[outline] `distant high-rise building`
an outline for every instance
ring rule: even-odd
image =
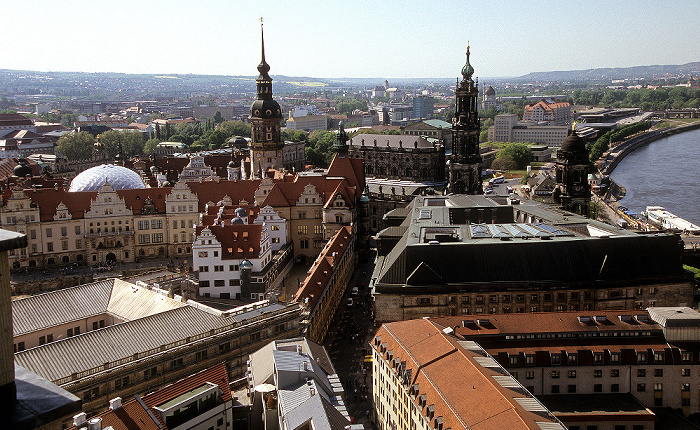
[[[453,193],[468,194],[477,194],[481,192],[482,188],[481,174],[480,170],[482,161],[479,149],[479,138],[481,127],[477,109],[478,87],[478,78],[476,82],[472,79],[474,69],[469,62],[470,51],[468,46],[466,55],[467,59],[462,71],[463,80],[459,83],[456,89],[456,110],[452,125],[453,143],[453,151],[452,158],[448,167],[449,173],[449,183],[448,190]]]
[[[430,119],[433,117],[434,109],[434,98],[431,96],[422,95],[413,97],[413,117],[419,119]]]

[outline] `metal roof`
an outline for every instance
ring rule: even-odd
[[[41,294],[12,301],[13,335],[17,336],[106,313],[115,279],[109,279],[101,281]]]
[[[267,311],[273,311],[285,307],[277,304],[262,307],[255,311],[228,317],[221,317],[190,306],[184,306],[135,320],[92,331],[76,336],[23,351],[15,354],[15,362],[51,381],[55,381],[75,373],[79,374],[107,363],[131,359],[137,354],[142,354],[165,345],[166,349],[174,347],[176,342],[186,343],[194,338],[209,336],[211,330],[220,329]]]

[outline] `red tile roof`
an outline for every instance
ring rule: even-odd
[[[221,244],[222,248],[222,254],[221,259],[225,260],[243,258],[255,258],[259,257],[260,247],[260,242],[262,231],[262,225],[256,224],[249,225],[241,224],[234,225],[228,224],[229,225],[198,226],[195,231],[198,237],[203,229],[208,228]]]
[[[308,272],[307,276],[296,293],[293,298],[294,302],[302,303],[306,302],[307,309],[313,310],[320,299],[324,290],[331,278],[334,269],[333,254],[335,252],[339,259],[348,247],[348,245],[352,239],[352,226],[344,226],[337,231],[321,252]]]
[[[480,366],[474,358],[481,355],[465,349],[457,344],[458,339],[443,333],[441,327],[426,319],[412,320],[385,324],[377,331],[382,347],[372,344],[386,358],[389,351],[410,373],[410,385],[418,385],[418,391],[412,399],[423,415],[427,413],[426,409],[432,405],[435,412],[429,423],[431,428],[437,428],[435,420],[442,417],[442,428],[461,429],[493,429],[526,428],[539,429],[537,422],[556,422],[552,415],[543,415],[525,410],[515,399],[525,397],[522,393],[500,386],[493,377],[503,375],[499,370]],[[425,394],[425,404],[421,405],[418,398]]]
[[[150,408],[160,405],[208,382],[218,385],[222,391],[221,398],[224,402],[232,400],[227,371],[226,364],[222,362],[202,371],[174,383],[147,395],[142,398],[143,402]]]
[[[114,410],[107,410],[95,416],[102,418],[102,428],[106,428],[110,426],[115,430],[158,430],[166,427],[161,427],[162,423],[154,419],[142,405],[134,399],[124,403],[121,408]],[[87,427],[87,423],[79,427],[73,426],[69,427],[68,430],[76,430],[79,428]]]

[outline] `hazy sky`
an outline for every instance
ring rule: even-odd
[[[471,43],[471,61],[479,77],[517,76],[531,72],[661,64],[682,64],[700,60],[700,37],[697,30],[700,0],[672,0],[542,1],[538,2],[453,0],[414,1],[376,0],[319,1],[301,0],[167,0],[88,0],[38,0],[22,1],[0,0],[4,32],[0,45],[0,68],[54,71],[255,75],[260,58],[260,17],[264,16],[266,56],[272,75],[327,77],[375,77],[379,78],[426,77],[457,77],[465,60],[467,41]]]

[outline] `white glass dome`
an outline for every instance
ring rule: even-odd
[[[124,167],[115,165],[104,164],[86,170],[75,177],[71,182],[69,192],[84,191],[96,191],[100,189],[106,181],[116,190],[129,189],[142,189],[146,187],[142,179],[136,172]]]

